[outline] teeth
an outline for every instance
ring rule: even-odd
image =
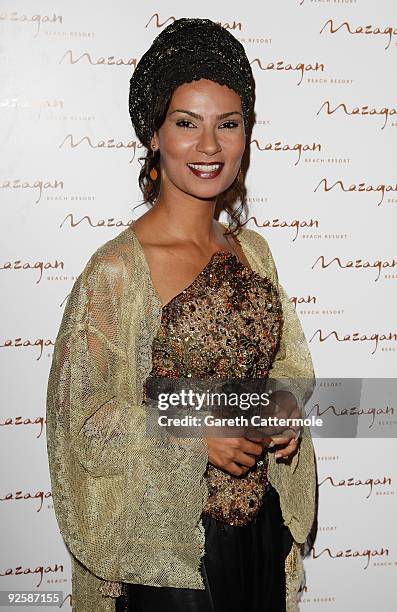
[[[218,170],[221,166],[223,164],[213,164],[209,165],[201,164],[188,164],[190,168],[191,167],[200,171],[202,171],[206,172]]]

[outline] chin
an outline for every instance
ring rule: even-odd
[[[220,189],[210,188],[210,185],[206,188],[198,189],[193,189],[188,186],[183,186],[175,185],[183,192],[190,196],[198,199],[207,200],[213,200],[222,193],[225,189]]]
[[[217,191],[210,191],[206,190],[206,191],[202,190],[201,192],[196,191],[192,191],[191,190],[190,195],[198,199],[207,200],[213,200],[217,198],[223,191],[215,190]]]

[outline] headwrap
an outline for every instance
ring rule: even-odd
[[[227,30],[209,19],[193,18],[182,18],[175,21],[163,30],[154,40],[151,46],[138,63],[130,80],[129,109],[132,124],[141,143],[148,148],[155,129],[154,125],[156,104],[181,84],[205,78],[227,86],[240,95],[246,132],[248,129],[251,113],[253,109],[254,83],[251,67],[242,44]]]

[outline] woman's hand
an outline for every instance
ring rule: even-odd
[[[270,443],[266,445],[270,448],[285,445],[281,448],[276,448],[275,458],[285,459],[292,458],[299,448],[300,440],[296,433],[293,429],[287,429],[281,434],[272,436],[268,438],[263,438],[260,440],[265,440]],[[259,440],[256,438],[246,438],[252,440]]]
[[[259,439],[252,441],[243,437],[234,438],[216,437],[206,437],[209,462],[215,466],[222,469],[235,476],[240,476],[248,472],[249,468],[255,465],[257,458],[263,453],[263,446]]]
[[[277,425],[270,427],[260,429],[265,432],[267,436],[259,439],[246,436],[248,440],[252,440],[266,444],[270,448],[280,446],[280,448],[276,448],[275,458],[286,459],[291,458],[297,452],[300,442],[301,427],[297,426],[284,428]],[[280,390],[273,393],[269,407],[269,416],[277,417],[279,419],[298,419],[301,415],[295,396],[291,392]]]
[[[297,427],[274,426],[261,428],[262,437],[255,437],[247,434],[243,437],[228,438],[224,437],[206,437],[208,449],[209,462],[235,476],[240,476],[248,472],[249,468],[255,465],[257,459],[263,452],[265,448],[281,447],[276,449],[275,459],[290,459],[299,449],[301,428]],[[293,419],[301,416],[295,397],[292,393],[281,390],[273,393],[267,415],[283,419]]]

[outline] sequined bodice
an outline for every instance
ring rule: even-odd
[[[270,280],[259,275],[242,264],[235,255],[227,251],[216,251],[209,262],[189,286],[173,298],[163,307],[161,324],[152,346],[152,376],[212,378],[210,377],[255,378],[266,377],[278,347],[282,323],[282,308],[277,290]],[[246,525],[259,510],[267,484],[267,458],[265,454],[243,477],[236,477],[208,463],[206,474],[209,496],[203,513],[233,525]]]

